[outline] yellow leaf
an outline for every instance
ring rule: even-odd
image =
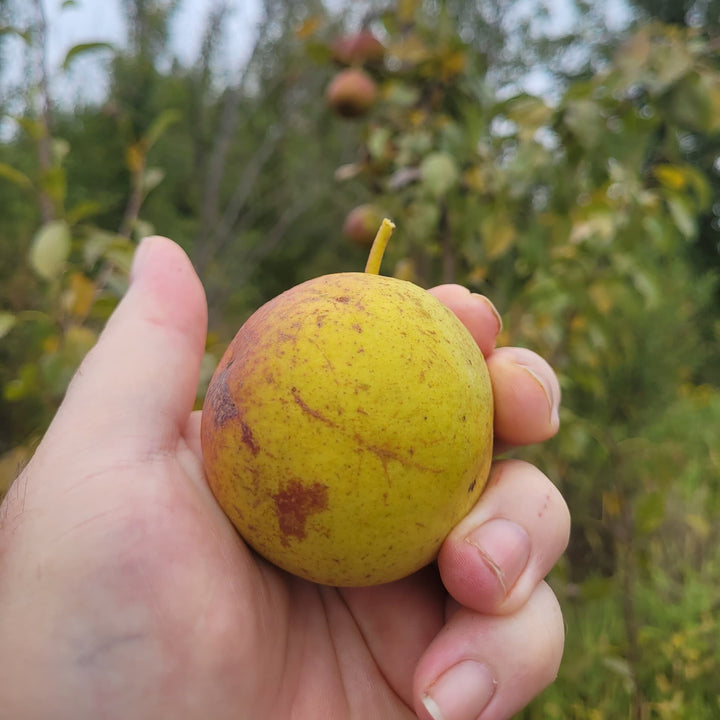
[[[657,674],[655,680],[656,686],[660,693],[665,694],[669,692],[672,688],[671,684],[668,679],[666,675],[662,674]]]
[[[427,120],[427,113],[424,109],[420,108],[416,108],[411,110],[408,116],[409,123],[413,127],[420,127],[424,126]]]
[[[145,160],[145,153],[143,145],[139,142],[136,142],[129,145],[126,149],[126,164],[131,173],[136,174],[141,172],[144,166]]]
[[[685,187],[687,179],[686,173],[681,169],[675,166],[665,164],[654,167],[654,173],[659,182],[664,186],[673,190],[680,190]]]
[[[613,298],[606,285],[597,281],[591,285],[588,292],[593,304],[602,315],[607,315],[614,306]]]
[[[615,231],[615,219],[612,213],[608,211],[596,211],[590,215],[587,219],[578,221],[573,224],[569,239],[570,243],[577,244],[593,239],[597,239],[603,241],[610,241]]]
[[[711,123],[710,132],[717,132],[720,127],[720,82],[714,80],[708,92],[708,97],[711,107],[711,114],[710,112]]]
[[[513,337],[508,329],[501,330],[496,339],[499,346],[505,346],[513,344]]]
[[[78,364],[87,353],[94,345],[97,340],[97,334],[89,328],[79,325],[71,325],[66,331],[64,340],[65,350],[69,358]]]
[[[441,62],[441,71],[444,78],[450,78],[462,73],[466,65],[466,54],[460,50],[454,50],[443,55]]]
[[[479,285],[483,283],[487,277],[489,269],[487,265],[478,265],[471,270],[468,276],[469,281],[473,284]]]
[[[602,505],[603,517],[610,519],[618,517],[621,511],[622,501],[618,492],[612,490],[608,490],[602,493]]]
[[[702,539],[706,539],[709,535],[711,530],[710,524],[706,518],[697,514],[687,514],[685,517],[686,524],[694,531],[696,535]]]
[[[322,24],[322,19],[318,14],[305,19],[300,26],[295,30],[296,37],[301,40],[304,40],[314,35],[318,31]]]
[[[419,0],[399,0],[397,7],[397,20],[402,24],[412,23],[419,4]]]
[[[489,259],[497,259],[506,253],[514,242],[516,235],[516,231],[515,227],[510,220],[504,213],[500,212],[487,216],[483,222],[481,228],[483,235],[483,242]]]
[[[51,335],[46,338],[43,342],[43,349],[44,353],[48,355],[54,353],[59,349],[60,343],[58,335]]]
[[[587,319],[584,315],[578,314],[571,319],[570,326],[571,330],[576,332],[585,329],[587,325]]]
[[[70,284],[71,296],[72,300],[70,308],[70,312],[77,317],[83,318],[87,316],[92,306],[96,290],[94,282],[88,278],[81,272],[75,272],[71,277]]]
[[[486,176],[481,167],[476,165],[470,168],[464,172],[463,177],[464,184],[470,189],[480,193],[487,191],[487,183]]]
[[[392,45],[389,51],[394,55],[396,59],[404,63],[417,64],[425,61],[429,58],[430,54],[427,47],[420,37],[412,33],[404,39]]]

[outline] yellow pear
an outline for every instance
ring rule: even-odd
[[[432,562],[449,531],[474,506],[486,482],[492,457],[493,403],[491,386],[484,358],[468,331],[450,310],[418,285],[376,274],[393,224],[384,220],[364,272],[325,275],[296,286],[263,305],[243,325],[222,358],[210,384],[203,409],[201,436],[208,483],[222,508],[250,547],[280,568],[317,583],[339,586],[373,585],[399,579]]]

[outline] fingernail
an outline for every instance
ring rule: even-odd
[[[559,405],[560,399],[554,391],[554,386],[550,379],[542,376],[521,362],[517,362],[517,366],[521,368],[531,376],[541,387],[546,397],[548,404],[550,416],[550,421],[552,425],[559,425]]]
[[[497,330],[496,335],[502,331],[503,327],[502,317],[493,303],[485,296],[481,294],[477,293],[471,293],[472,296],[484,302],[491,311],[495,318],[497,322]]]
[[[434,720],[475,720],[491,700],[497,684],[487,665],[471,660],[464,660],[449,669],[433,682],[422,697],[423,705]]]
[[[466,536],[466,541],[477,548],[486,564],[497,578],[503,593],[503,599],[512,588],[525,568],[530,557],[530,539],[526,530],[519,525],[503,518],[496,518],[488,521],[478,527]]]

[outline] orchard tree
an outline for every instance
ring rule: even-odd
[[[574,529],[561,594],[569,598],[597,592],[616,593],[624,629],[623,645],[597,660],[625,668],[633,717],[644,718],[652,705],[675,690],[655,681],[667,657],[645,647],[647,637],[639,608],[652,554],[667,541],[698,545],[717,556],[716,535],[692,511],[695,467],[713,473],[712,430],[706,423],[720,408],[718,389],[699,384],[718,376],[718,354],[707,349],[718,344],[720,328],[712,319],[713,274],[698,271],[690,260],[698,240],[701,217],[712,207],[711,177],[688,156],[689,137],[717,138],[720,128],[720,78],[713,44],[691,29],[652,24],[641,28],[621,45],[602,72],[571,82],[556,102],[523,93],[500,99],[486,76],[486,60],[440,17],[424,13],[418,4],[410,17],[388,12],[374,28],[386,47],[385,64],[371,71],[379,99],[362,118],[363,139],[353,160],[337,169],[338,180],[359,188],[357,194],[395,219],[398,229],[388,271],[423,284],[458,281],[493,298],[507,321],[502,341],[536,349],[559,371],[565,397],[560,437],[546,448],[526,451],[560,483],[573,511]],[[664,587],[688,559],[674,555],[661,576]],[[701,576],[707,571],[702,563],[693,569]]]

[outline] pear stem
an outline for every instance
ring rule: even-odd
[[[387,245],[394,229],[395,225],[390,219],[384,218],[371,247],[365,269],[365,273],[374,274],[379,274],[381,262]]]

